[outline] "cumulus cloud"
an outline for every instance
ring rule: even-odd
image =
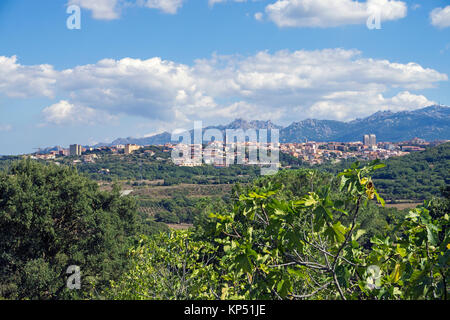
[[[52,97],[54,92],[53,87],[56,81],[57,72],[49,65],[24,66],[17,63],[17,56],[8,57],[0,56],[0,92],[3,92],[6,96],[13,97],[18,97],[41,96]]]
[[[318,88],[322,91],[333,91],[351,88],[355,89],[374,88],[381,90],[391,87],[400,87],[412,89],[431,88],[435,82],[447,80],[447,76],[432,69],[425,68],[415,63],[402,64],[381,60],[362,58],[360,52],[356,50],[331,49],[311,51],[302,50],[293,52],[287,51],[280,51],[273,54],[265,51],[249,57],[244,58],[236,56],[217,56],[208,60],[198,60],[194,69],[200,81],[205,80],[210,76],[215,78],[215,82],[203,83],[215,95],[225,95],[234,94],[253,99],[274,93],[284,91],[286,97],[299,94],[304,95],[310,91],[314,94]]]
[[[188,66],[156,58],[145,60],[126,58],[121,60],[104,59],[93,65],[79,66],[73,69],[64,70],[60,75],[59,86],[65,92],[69,92],[72,100],[82,105],[86,105],[116,113],[123,112],[136,115],[163,120],[169,120],[175,117],[181,119],[190,114],[196,113],[205,108],[215,107],[214,99],[206,95],[198,86],[197,79],[194,78],[192,69]]]
[[[386,60],[365,58],[358,50],[326,49],[313,51],[302,50],[296,51],[260,52],[251,56],[226,56],[214,55],[208,59],[199,59],[191,66],[161,59],[157,57],[145,60],[128,58],[119,60],[105,59],[95,63],[58,71],[49,66],[22,66],[15,57],[0,57],[0,71],[7,70],[8,77],[0,77],[0,93],[12,96],[21,92],[27,93],[23,97],[51,93],[64,99],[44,109],[42,113],[45,123],[59,124],[99,122],[123,115],[137,116],[168,125],[175,123],[179,126],[198,119],[216,121],[241,117],[255,119],[272,119],[285,123],[309,117],[346,120],[369,115],[379,110],[409,110],[433,104],[429,99],[413,91],[435,87],[439,82],[448,80],[447,75],[415,63],[397,63]]]
[[[416,95],[406,91],[401,92],[394,96],[389,98],[384,97],[380,92],[370,90],[363,92],[349,91],[338,92],[323,96],[323,99],[315,103],[310,107],[306,109],[306,114],[311,118],[329,119],[331,117],[338,120],[350,120],[349,115],[353,119],[356,117],[364,117],[379,111],[385,111],[389,110],[393,112],[412,110],[435,104],[435,102],[428,100],[424,95]]]
[[[380,14],[381,21],[388,21],[400,19],[405,17],[407,13],[407,6],[403,1],[389,0],[368,0],[363,2],[352,0],[277,0],[276,2],[267,6],[266,11],[267,16],[279,27],[333,27],[352,24],[365,24],[370,16],[376,14]]]
[[[437,8],[432,11],[431,10],[430,16],[432,25],[439,28],[445,28],[450,27],[450,5],[444,8]]]
[[[144,7],[152,9],[156,9],[169,14],[176,14],[178,10],[182,7],[184,0],[138,0],[134,1],[116,0],[69,0],[67,5],[77,5],[84,9],[91,11],[94,19],[107,20],[119,19],[122,10],[126,7]]]
[[[91,124],[91,125],[103,122],[108,123],[116,118],[104,111],[78,105],[75,105],[65,100],[62,100],[52,105],[47,107],[42,110],[42,114],[45,122],[40,125],[51,124],[59,125],[82,124]]]
[[[233,97],[239,101],[245,101],[247,106],[258,106],[258,111],[253,114],[258,115],[276,111],[274,116],[281,119],[313,117],[331,118],[345,120],[360,116],[368,115],[380,109],[388,109],[397,110],[399,107],[413,109],[432,103],[424,97],[406,92],[390,99],[383,96],[388,90],[399,89],[415,90],[433,87],[438,81],[447,81],[447,75],[423,67],[415,63],[402,64],[381,60],[362,58],[359,52],[355,50],[330,49],[317,51],[280,51],[274,54],[262,52],[248,58],[234,57],[215,57],[209,60],[199,60],[195,68],[201,86],[207,88],[206,92],[215,97]],[[215,81],[210,81],[211,76]]]

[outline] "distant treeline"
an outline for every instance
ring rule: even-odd
[[[379,170],[374,173],[373,178],[376,183],[381,195],[388,200],[398,200],[402,199],[411,200],[424,200],[440,194],[445,186],[450,184],[450,143],[446,143],[435,147],[431,147],[421,152],[415,152],[405,156],[390,158],[382,162],[386,164],[386,167]],[[337,164],[325,164],[317,167],[320,169],[333,173],[337,173],[350,165],[351,161],[344,161]]]

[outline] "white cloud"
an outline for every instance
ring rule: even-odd
[[[118,0],[94,0],[96,1],[88,0],[69,0],[68,5],[77,5],[84,9],[91,11],[94,19],[107,20],[111,20],[119,18],[120,14],[120,8]]]
[[[133,1],[121,0],[69,0],[67,5],[77,5],[84,9],[91,11],[94,19],[107,20],[119,19],[122,10],[126,7],[144,7],[152,9],[156,9],[169,14],[176,14],[178,10],[182,7],[184,0],[137,0]]]
[[[364,58],[358,50],[327,49],[312,51],[282,51],[271,53],[264,51],[251,56],[213,56],[209,59],[199,59],[191,66],[156,58],[145,60],[126,58],[120,60],[104,59],[94,64],[77,66],[71,69],[56,71],[50,66],[24,66],[18,63],[16,58],[0,57],[0,71],[7,71],[7,78],[0,72],[0,92],[10,96],[22,92],[24,97],[51,93],[63,100],[44,109],[42,115],[46,123],[61,125],[72,123],[97,123],[123,115],[139,116],[151,120],[156,130],[185,125],[189,122],[200,119],[215,121],[240,117],[256,119],[272,119],[285,123],[310,117],[346,120],[369,115],[379,110],[415,109],[433,103],[425,97],[413,91],[435,87],[439,82],[448,80],[447,75],[415,63],[398,63],[385,60]]]
[[[294,118],[317,117],[346,120],[359,116],[368,115],[380,109],[396,109],[400,106],[414,109],[430,103],[425,97],[411,94],[409,104],[405,93],[390,98],[382,96],[390,90],[396,91],[400,89],[415,90],[433,87],[437,82],[448,80],[447,75],[423,67],[414,63],[402,64],[381,60],[361,58],[359,52],[354,50],[329,49],[318,51],[281,51],[274,54],[262,52],[248,58],[234,57],[215,57],[209,60],[199,60],[194,68],[201,85],[212,96],[216,98],[232,97],[238,101],[244,101],[247,117],[252,118],[263,114],[274,113],[274,117],[286,120]],[[252,112],[249,106],[257,106],[257,110]],[[322,113],[325,103],[330,107]],[[229,115],[238,113],[231,109]]]
[[[44,119],[45,123],[40,125],[51,124],[59,125],[82,124],[91,124],[91,125],[103,122],[109,122],[115,119],[115,117],[110,115],[104,111],[78,105],[76,105],[64,100],[59,101],[59,102],[47,107],[42,110],[42,115]]]
[[[397,111],[401,111],[414,109],[421,108],[435,104],[437,102],[428,100],[425,96],[421,95],[414,95],[407,91],[403,91],[405,92],[401,92],[392,98],[387,101],[387,105],[383,109],[388,109],[395,112]]]
[[[401,92],[390,98],[385,98],[380,92],[368,90],[360,92],[351,91],[347,92],[338,92],[322,97],[325,98],[315,103],[305,111],[307,115],[312,118],[346,120],[353,119],[357,117],[364,117],[379,111],[385,111],[389,110],[393,112],[412,110],[435,104],[435,102],[428,100],[424,95],[416,95],[406,91]]]
[[[430,14],[431,21],[432,25],[439,28],[443,28],[450,27],[450,5],[444,8],[437,8],[433,10]]]
[[[141,5],[150,8],[154,9],[158,9],[166,13],[174,14],[177,13],[178,9],[182,7],[183,3],[184,0],[145,0],[147,1],[142,0],[138,0],[138,5]]]
[[[293,52],[287,51],[280,51],[273,54],[262,52],[246,58],[241,58],[237,56],[225,57],[217,56],[209,60],[198,60],[194,68],[200,80],[205,79],[209,83],[203,83],[213,95],[221,94],[225,95],[234,94],[249,98],[256,98],[260,96],[283,91],[287,91],[283,96],[288,97],[293,94],[304,94],[309,91],[314,92],[319,88],[323,91],[348,88],[361,89],[368,87],[383,88],[393,87],[398,88],[420,89],[432,87],[435,82],[447,80],[447,76],[432,69],[427,69],[415,63],[402,64],[390,62],[386,60],[375,60],[360,57],[360,52],[355,50],[331,49],[311,51],[302,50]],[[209,82],[211,76],[215,81]]]
[[[274,3],[266,6],[266,13],[273,22],[280,27],[333,27],[352,24],[365,24],[370,16],[380,13],[381,22],[400,19],[405,17],[407,13],[407,6],[403,1],[389,0],[368,0],[364,2],[360,2],[352,0],[278,0]]]
[[[105,110],[112,113],[125,113],[163,120],[177,119],[181,120],[190,114],[196,113],[205,108],[215,107],[214,100],[205,94],[198,86],[197,80],[193,77],[192,69],[188,66],[156,58],[145,60],[127,58],[119,60],[105,59],[93,65],[86,65],[62,71],[60,77],[59,84],[61,90],[70,94],[71,100],[77,103]]]
[[[55,72],[52,66],[48,65],[24,66],[17,63],[17,56],[8,57],[0,56],[0,92],[1,92],[10,97],[26,97],[39,95],[40,96],[53,97],[53,85],[55,85],[57,72]]]

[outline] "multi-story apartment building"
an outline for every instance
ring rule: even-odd
[[[75,145],[70,145],[70,150],[69,152],[70,156],[80,156],[82,153],[82,146],[77,144],[73,144]]]

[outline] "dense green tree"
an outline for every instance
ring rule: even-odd
[[[118,277],[128,264],[126,256],[136,234],[136,203],[131,197],[120,197],[117,187],[111,192],[100,191],[97,183],[78,174],[76,170],[64,166],[44,165],[34,161],[26,160],[12,164],[8,171],[0,173],[0,296],[12,299],[46,299],[79,298],[85,297],[94,284],[99,288],[103,288],[110,280]],[[66,271],[69,265],[80,266],[82,278],[82,290],[70,290],[66,288],[67,275]]]

